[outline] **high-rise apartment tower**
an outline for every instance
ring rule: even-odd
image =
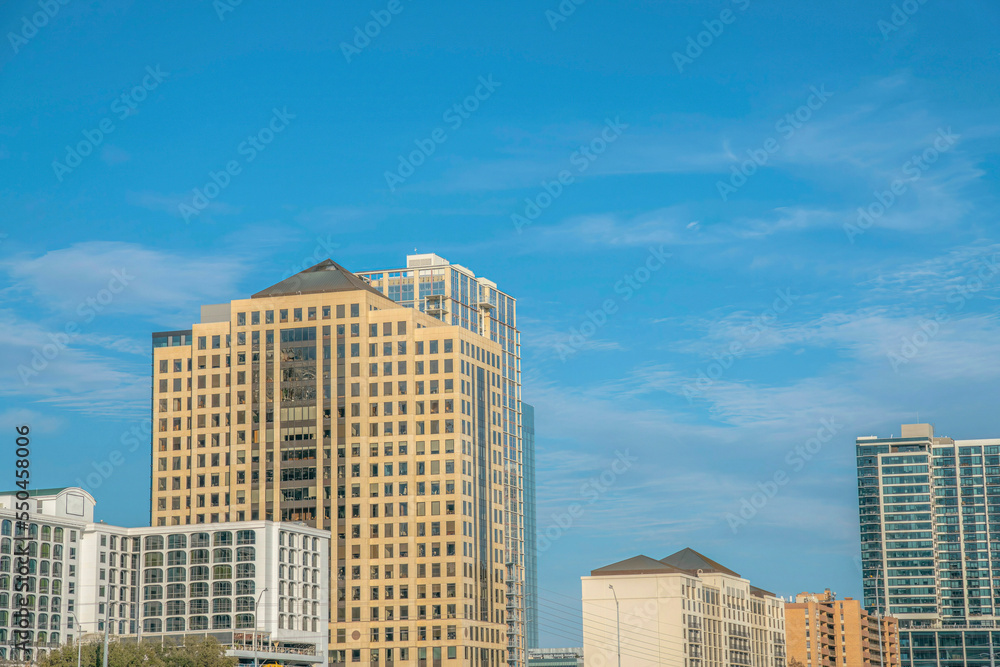
[[[888,438],[859,437],[856,442],[864,598],[867,609],[879,615],[892,615],[899,619],[901,667],[932,665],[990,665],[990,651],[1000,655],[1000,632],[995,629],[1000,618],[1000,439],[955,440],[936,436],[930,424],[903,424],[900,435]]]

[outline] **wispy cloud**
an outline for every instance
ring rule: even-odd
[[[184,314],[189,324],[192,309],[203,303],[217,302],[239,293],[235,286],[249,268],[245,259],[230,255],[209,256],[163,252],[135,244],[119,242],[84,242],[35,256],[25,253],[2,260],[0,267],[9,277],[8,295],[12,298],[28,298],[45,307],[73,318],[91,319],[98,314],[123,313],[155,317],[165,323]]]

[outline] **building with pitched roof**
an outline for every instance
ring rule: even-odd
[[[333,665],[362,662],[524,667],[524,546],[519,347],[513,300],[464,269],[444,285],[443,268],[427,258],[415,258],[435,264],[402,286],[394,276],[356,275],[329,259],[240,300],[202,307],[201,319],[188,330],[153,333],[152,526],[193,526],[235,521],[301,521],[331,536],[329,658]],[[442,304],[455,285],[454,304]]]
[[[649,667],[675,664],[679,667],[728,667],[732,665],[785,667],[785,634],[783,604],[779,596],[754,586],[734,571],[690,548],[686,548],[659,560],[640,555],[596,569],[582,579],[584,655],[587,664],[598,666],[620,664],[624,667]]]

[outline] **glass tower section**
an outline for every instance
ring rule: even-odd
[[[504,530],[505,552],[503,559],[507,588],[506,611],[509,667],[523,667],[527,664],[526,623],[527,569],[530,557],[526,551],[525,502],[525,459],[522,421],[520,339],[516,319],[516,300],[498,289],[496,283],[484,277],[478,277],[470,270],[434,254],[407,255],[406,267],[356,273],[373,288],[401,305],[419,310],[448,324],[461,327],[501,345],[500,375],[501,421],[499,425],[504,456],[502,468],[497,472],[502,475],[504,492]]]
[[[957,440],[934,436],[930,425],[904,425],[901,437],[886,438],[862,437],[856,443],[864,600],[869,611],[899,618],[901,667],[990,665],[989,650],[1000,652],[1000,633],[986,631],[997,626],[1000,603],[1000,440]]]

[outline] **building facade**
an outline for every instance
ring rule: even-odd
[[[535,648],[529,648],[528,653],[528,663],[529,667],[584,667],[583,648],[549,648],[545,649]]]
[[[995,631],[1000,614],[1000,548],[1000,439],[962,440],[936,436],[930,424],[904,424],[898,438],[858,437],[856,444],[865,607],[871,612],[894,615],[899,621],[901,666],[990,665],[989,652],[1000,651],[1000,634]]]
[[[20,541],[13,527],[15,493],[0,494],[0,571],[0,632],[9,635],[15,610],[26,604],[35,654],[81,638],[97,639],[106,632],[116,638],[168,641],[179,641],[188,636],[211,635],[246,665],[253,662],[255,644],[260,661],[295,667],[327,665],[328,588],[325,577],[329,554],[329,533],[298,524],[261,521],[193,526],[127,528],[94,522],[94,498],[80,488],[33,490],[28,498],[30,521],[25,538],[30,558],[26,592],[22,599],[11,589],[10,549]]]
[[[521,451],[510,445],[510,429],[521,428],[510,397],[519,409],[520,386],[511,385],[507,334],[502,341],[396,302],[329,259],[244,299],[202,308],[202,320],[189,330],[154,333],[153,526],[174,526],[257,520],[301,521],[326,531],[334,542],[329,567],[331,604],[330,647],[331,662],[499,665],[518,655],[516,642],[509,653],[508,614],[517,615],[519,607],[510,601],[510,585],[524,586],[510,562],[513,553],[507,530],[515,524],[507,511],[521,482],[511,480],[508,462]],[[516,529],[523,531],[518,495]]]
[[[794,603],[785,603],[785,621],[788,657],[796,659],[806,667],[898,667],[899,661],[898,627],[896,619],[889,617],[880,618],[867,612],[859,600],[848,598],[839,600],[827,589],[821,594],[802,593],[797,595]]]
[[[590,577],[582,577],[584,657],[588,666],[600,667],[619,664],[629,667],[672,665],[679,667],[729,667],[733,665],[761,667],[785,667],[785,628],[783,601],[773,594],[755,587],[735,572],[690,549],[685,549],[661,560],[638,556],[592,571]]]
[[[526,643],[529,650],[539,648],[539,617],[537,526],[535,460],[535,437],[534,406],[522,402],[522,418],[524,461],[524,500],[525,560],[525,611]]]
[[[534,573],[527,571],[537,562],[533,530],[526,527],[527,518],[525,509],[528,475],[533,480],[533,470],[527,470],[522,426],[520,335],[516,325],[516,299],[498,289],[497,284],[435,254],[413,254],[406,257],[406,267],[362,272],[358,274],[374,288],[401,305],[421,311],[443,322],[474,332],[500,346],[499,436],[503,451],[503,524],[506,579],[507,663],[513,667],[524,667],[531,629],[527,608],[530,580]]]

